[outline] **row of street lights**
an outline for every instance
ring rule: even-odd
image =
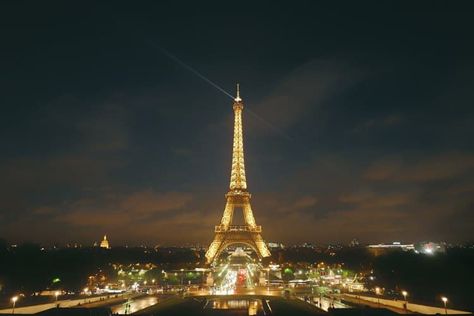
[[[14,296],[11,298],[12,306],[12,314],[16,313],[15,312],[16,302],[18,301],[19,297],[20,296]],[[57,303],[58,299],[59,294],[60,296],[60,291],[56,291],[54,294],[55,296],[55,300]],[[23,295],[22,293],[21,295]]]
[[[407,298],[408,294],[408,293],[406,290],[402,290],[401,293],[403,296],[405,301],[404,308],[406,311],[408,304]],[[445,312],[446,316],[448,314],[447,310],[447,306],[448,298],[444,296],[442,296],[441,299],[444,305]],[[382,294],[382,290],[380,287],[376,287],[375,290],[378,300],[378,305],[380,305],[380,298],[378,297]]]
[[[447,306],[448,298],[444,296],[442,296],[441,299],[444,305],[445,312],[446,316],[448,314],[447,310]],[[408,292],[404,290],[402,292],[403,297],[404,295],[405,303],[405,309],[407,309],[408,300],[407,302],[407,300]]]

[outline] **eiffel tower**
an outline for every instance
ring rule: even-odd
[[[233,244],[245,244],[254,250],[259,258],[266,257],[271,255],[261,235],[262,227],[257,225],[251,208],[250,202],[251,194],[248,193],[245,172],[243,142],[242,121],[242,117],[243,103],[240,97],[239,84],[237,84],[237,95],[233,102],[234,118],[234,125],[233,148],[232,163],[229,192],[225,195],[226,199],[226,204],[220,225],[215,226],[215,236],[205,255],[208,263],[212,263],[220,254],[224,249]],[[232,225],[232,222],[235,208],[242,208],[244,219],[244,225]]]

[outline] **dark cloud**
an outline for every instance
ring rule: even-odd
[[[445,153],[428,157],[418,158],[414,157],[413,161],[406,161],[409,159],[387,159],[375,162],[369,169],[366,174],[366,178],[373,180],[411,181],[421,182],[428,181],[443,180],[453,178],[468,173],[474,172],[474,155],[463,153]]]
[[[363,70],[356,67],[346,60],[328,59],[314,59],[292,69],[274,84],[271,89],[260,101],[254,104],[250,99],[246,110],[247,132],[254,135],[277,135],[289,141],[294,141],[298,135],[293,135],[294,125],[300,122],[309,115],[316,116],[321,114],[321,107],[336,94],[342,93],[348,88],[361,81],[367,75]],[[322,123],[321,117],[317,122]]]
[[[9,4],[2,19],[4,47],[0,52],[1,103],[6,107],[0,118],[0,192],[0,236],[12,240],[35,240],[46,242],[77,240],[89,244],[107,232],[114,244],[209,242],[223,210],[230,172],[232,129],[232,100],[161,52],[165,48],[232,94],[237,81],[241,83],[244,108],[245,145],[248,181],[257,222],[264,226],[264,238],[290,243],[303,241],[322,242],[346,241],[356,237],[369,242],[400,240],[413,241],[425,239],[462,241],[472,239],[473,219],[474,165],[472,91],[474,73],[471,13],[460,7],[427,11],[424,6],[410,5],[411,9],[357,6],[343,10],[333,5],[309,2],[296,6],[271,3],[238,6],[232,10],[220,5],[206,11],[205,5],[176,6],[156,3],[146,8],[115,2],[112,10],[108,3],[82,7],[33,5],[26,13],[23,7]]]

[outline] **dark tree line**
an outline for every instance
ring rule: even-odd
[[[47,289],[61,288],[65,290],[76,291],[82,289],[87,282],[88,276],[96,274],[101,270],[105,273],[110,273],[112,263],[128,264],[137,263],[152,263],[170,269],[192,265],[194,268],[201,259],[203,254],[186,248],[163,248],[153,249],[120,247],[111,249],[91,248],[67,248],[48,250],[42,250],[40,246],[32,243],[27,243],[8,249],[4,241],[0,246],[0,283],[3,287],[2,292],[7,293],[21,292],[30,293]]]
[[[439,300],[440,295],[447,295],[451,306],[474,310],[474,249],[464,248],[449,248],[445,254],[441,253],[431,256],[400,251],[391,252],[375,257],[363,247],[345,248],[328,251],[318,251],[311,248],[293,247],[273,252],[270,261],[282,263],[307,263],[312,264],[322,262],[329,264],[337,264],[344,263],[344,268],[356,271],[373,271],[375,278],[372,285],[385,287],[394,291],[394,297],[403,289],[410,293],[410,299],[415,301],[441,304]],[[41,250],[40,246],[29,243],[9,249],[5,241],[0,240],[0,291],[4,294],[19,292],[29,293],[55,287],[75,291],[82,288],[86,283],[88,276],[95,274],[101,269],[105,273],[111,273],[111,263],[129,264],[136,263],[152,263],[159,267],[158,271],[171,269],[190,268],[204,265],[204,252],[183,248],[129,248],[121,247],[108,250],[99,248],[66,248],[54,250]],[[54,283],[55,278],[60,280],[59,284]]]

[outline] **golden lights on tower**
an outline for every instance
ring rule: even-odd
[[[215,236],[206,254],[207,263],[212,263],[224,249],[233,244],[244,244],[253,249],[260,258],[270,256],[270,252],[261,235],[261,226],[256,225],[250,202],[251,195],[247,190],[244,155],[243,140],[242,115],[244,106],[240,94],[240,88],[237,83],[237,94],[234,100],[233,106],[234,114],[234,122],[233,145],[231,175],[230,180],[229,191],[226,195],[226,204],[220,225],[215,226]],[[237,207],[242,208],[244,217],[245,225],[232,225],[234,211]]]

